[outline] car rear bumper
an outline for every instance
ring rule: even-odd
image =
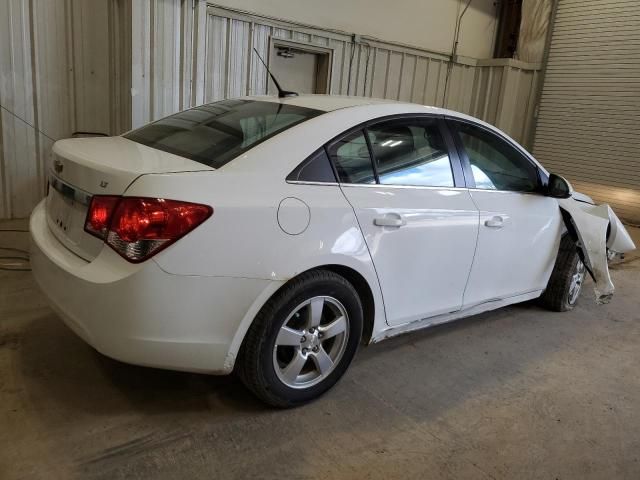
[[[152,260],[137,265],[129,264],[109,248],[105,248],[93,261],[87,262],[67,249],[53,236],[46,222],[44,203],[39,203],[30,219],[31,243],[31,263],[34,277],[53,308],[74,332],[103,354],[124,362],[146,366],[216,374],[231,373],[236,353],[231,350],[231,345],[238,342],[238,329],[249,312],[255,311],[257,299],[262,298],[265,291],[274,288],[270,280],[205,276],[185,276],[166,273]]]

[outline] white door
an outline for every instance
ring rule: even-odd
[[[506,140],[485,128],[464,122],[447,121],[452,126],[462,151],[461,158],[464,165],[471,196],[480,213],[480,223],[476,253],[464,298],[464,308],[485,302],[535,292],[545,288],[556,258],[562,227],[562,219],[556,199],[544,196],[541,192],[541,177],[535,164]]]
[[[462,297],[472,263],[478,228],[478,212],[466,188],[456,188],[450,156],[437,119],[421,117],[379,123],[346,136],[329,147],[329,152],[340,178],[344,194],[353,207],[367,243],[382,289],[387,320],[391,326],[459,310],[462,305]],[[458,162],[456,178],[461,181],[461,168]],[[369,144],[373,155],[373,164]]]

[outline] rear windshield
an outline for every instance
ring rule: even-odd
[[[126,138],[153,148],[176,154],[215,168],[219,168],[249,149],[270,137],[306,120],[325,113],[319,110],[265,101],[241,100],[226,100],[190,109],[162,119],[126,134]]]

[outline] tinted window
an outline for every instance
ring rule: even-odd
[[[287,180],[294,181],[323,182],[336,182],[336,178],[328,157],[324,148],[324,147],[313,154],[296,168],[287,178]]]
[[[375,125],[367,129],[375,160],[380,184],[395,185],[426,186],[435,186],[454,187],[454,181],[448,152],[436,121],[428,119],[418,119],[413,121],[391,122],[384,124]]]
[[[272,102],[245,100],[227,100],[193,108],[162,119],[129,133],[125,137],[133,141],[161,150],[179,155],[215,168],[219,168],[242,153],[268,138],[312,117],[322,114],[322,111]]]
[[[359,183],[372,184],[376,183],[367,143],[362,131],[357,131],[345,137],[333,144],[329,149],[329,154],[336,168],[340,181],[344,183]]]
[[[528,192],[537,191],[539,184],[537,169],[526,157],[504,140],[486,130],[464,123],[457,123],[457,130],[470,162],[476,188]]]

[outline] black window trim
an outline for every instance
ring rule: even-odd
[[[325,145],[318,148],[312,153],[289,173],[286,178],[286,183],[299,184],[322,185],[338,185],[338,174],[334,165],[329,156],[329,152],[327,150]],[[318,181],[300,180],[299,175],[310,162],[314,160],[316,156],[322,149],[324,151],[334,176],[334,182],[324,181]]]
[[[455,144],[461,163],[466,185],[468,189],[489,192],[504,192],[524,194],[544,195],[544,187],[548,181],[547,175],[540,169],[539,165],[532,160],[527,152],[523,148],[501,134],[479,123],[463,118],[447,115],[444,117],[447,127],[447,129]],[[513,148],[534,167],[537,174],[539,184],[537,191],[525,191],[494,189],[482,189],[476,188],[475,180],[472,173],[470,161],[461,139],[456,128],[455,123],[462,123],[470,125],[498,138]]]

